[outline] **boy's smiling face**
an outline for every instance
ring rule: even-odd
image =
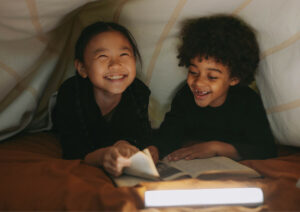
[[[198,56],[190,60],[189,70],[187,79],[187,83],[192,92],[194,96],[195,103],[200,107],[205,107],[209,106],[214,107],[219,107],[225,102],[229,88],[239,83],[239,79],[235,77],[230,77],[230,71],[228,67],[220,63],[218,63],[212,58],[205,59]]]
[[[106,31],[108,32],[103,32],[95,36],[90,40],[85,49],[84,54],[84,63],[79,61],[75,61],[75,65],[80,75],[84,78],[88,77],[92,83],[94,87],[94,91],[102,93],[108,95],[118,95],[122,94],[125,90],[133,81],[136,75],[136,62],[135,57],[132,46],[126,37],[117,31]]]

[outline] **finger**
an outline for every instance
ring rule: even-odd
[[[117,169],[115,168],[116,166],[118,157],[120,157],[120,154],[116,148],[112,147],[113,148],[110,148],[104,156],[104,159],[103,164],[105,163],[107,168],[108,166],[111,169]]]
[[[105,161],[104,166],[107,171],[114,176],[118,176],[122,174],[124,166],[125,167],[126,167],[130,166],[131,162],[131,160],[127,158],[125,158],[121,156],[120,156],[115,160],[109,160]]]
[[[158,162],[159,158],[158,153],[152,153],[151,155],[153,160],[155,164]]]
[[[127,158],[131,156],[133,154],[131,152],[133,151],[131,149],[126,147],[127,148],[122,148],[120,151],[120,153],[122,156]]]
[[[123,157],[119,157],[117,161],[117,163],[120,167],[122,169],[125,167],[129,167],[131,164],[131,159]]]
[[[132,145],[128,144],[129,145],[124,145],[123,147],[119,147],[119,150],[122,156],[126,157],[130,157],[131,156],[137,152],[139,151],[139,149]]]
[[[208,153],[202,152],[195,152],[185,157],[186,160],[191,160],[199,158],[199,159],[208,158],[212,156]]]
[[[114,171],[115,169],[115,176],[118,176],[122,174],[124,168],[130,166],[131,162],[131,160],[127,158],[121,157],[122,156],[118,157],[116,163]]]
[[[132,145],[130,145],[129,150],[129,155],[127,156],[130,156],[134,154],[140,150],[136,147]]]
[[[188,148],[182,148],[177,150],[176,150],[173,152],[169,154],[171,158],[174,158],[181,157],[181,155],[185,155],[191,150]]]
[[[168,157],[167,157],[169,161],[175,161],[179,160],[179,157],[175,154],[176,155],[172,154],[174,155],[168,155]]]
[[[190,150],[185,150],[183,151],[178,152],[180,151],[178,151],[171,153],[168,157],[169,160],[172,161],[176,161],[182,159],[183,159],[192,153],[190,153]]]
[[[127,154],[128,156],[128,152],[127,148],[119,148],[119,154],[120,152],[121,156],[128,157]]]
[[[119,148],[113,147],[111,147],[109,151],[109,153],[108,153],[112,160],[117,160],[117,159],[120,155],[120,153],[118,149]]]
[[[173,156],[169,158],[169,161],[177,161],[182,159],[182,157],[175,155],[177,156]]]
[[[183,159],[188,160],[192,160],[198,158],[199,158],[198,154],[192,154],[188,155]]]
[[[118,173],[115,166],[112,165],[108,162],[104,162],[103,166],[106,171],[110,174],[114,176],[118,176]]]

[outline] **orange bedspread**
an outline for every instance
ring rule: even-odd
[[[283,152],[279,157],[273,159],[263,160],[251,160],[241,162],[257,170],[265,176],[263,179],[255,179],[248,181],[236,181],[232,180],[224,181],[215,181],[187,180],[167,182],[144,183],[139,186],[128,188],[124,187],[120,188],[116,188],[111,181],[101,169],[89,166],[78,160],[71,160],[69,161],[61,159],[61,151],[59,143],[55,137],[49,133],[33,134],[19,135],[0,144],[0,210],[73,210],[116,211],[134,211],[142,209],[146,211],[151,209],[143,209],[143,194],[146,189],[171,188],[206,187],[238,186],[242,185],[251,186],[259,186],[263,189],[265,197],[265,201],[264,205],[256,208],[249,208],[237,206],[233,207],[187,208],[178,208],[175,210],[188,211],[198,210],[203,211],[249,211],[257,211],[261,210],[274,211],[300,211],[300,189],[296,187],[296,183],[300,176],[300,150],[293,148]],[[162,211],[174,210],[175,209],[165,208]]]

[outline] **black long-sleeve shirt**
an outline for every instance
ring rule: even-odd
[[[206,107],[202,108],[196,105],[193,95],[186,83],[185,85],[176,95],[171,105],[171,110],[166,114],[165,119],[161,125],[155,137],[156,144],[161,152],[161,157],[181,147],[184,143],[192,141],[207,141],[216,140],[225,142],[231,144],[236,148],[242,159],[262,159],[276,156],[276,146],[274,140],[261,99],[257,93],[248,87],[236,86],[230,88],[227,98],[224,104],[219,107]]]
[[[77,159],[84,158],[85,155],[97,149],[112,145],[119,140],[126,140],[141,149],[149,144],[151,129],[148,117],[148,107],[150,91],[141,81],[137,79],[126,89],[122,95],[121,101],[113,111],[111,118],[107,118],[102,115],[100,110],[97,105],[93,95],[93,88],[91,83],[88,79],[84,79],[79,76],[74,76],[65,81],[59,89],[53,117],[54,126],[54,130],[58,132],[63,152],[63,158],[68,159]]]

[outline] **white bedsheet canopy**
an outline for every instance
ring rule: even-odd
[[[127,27],[132,33],[136,39],[143,59],[143,66],[137,76],[146,83],[152,91],[149,112],[153,127],[159,126],[178,86],[186,78],[186,70],[177,66],[178,62],[176,58],[178,41],[177,36],[181,21],[188,18],[219,13],[235,14],[243,18],[255,28],[261,48],[261,61],[256,78],[256,83],[263,100],[274,135],[279,143],[295,146],[300,146],[300,0],[295,0],[125,0],[0,0],[0,141],[24,130],[34,130],[49,127],[48,109],[51,96],[65,79],[75,74],[75,70],[73,65],[74,43],[83,27],[93,22],[100,20],[117,22]]]

